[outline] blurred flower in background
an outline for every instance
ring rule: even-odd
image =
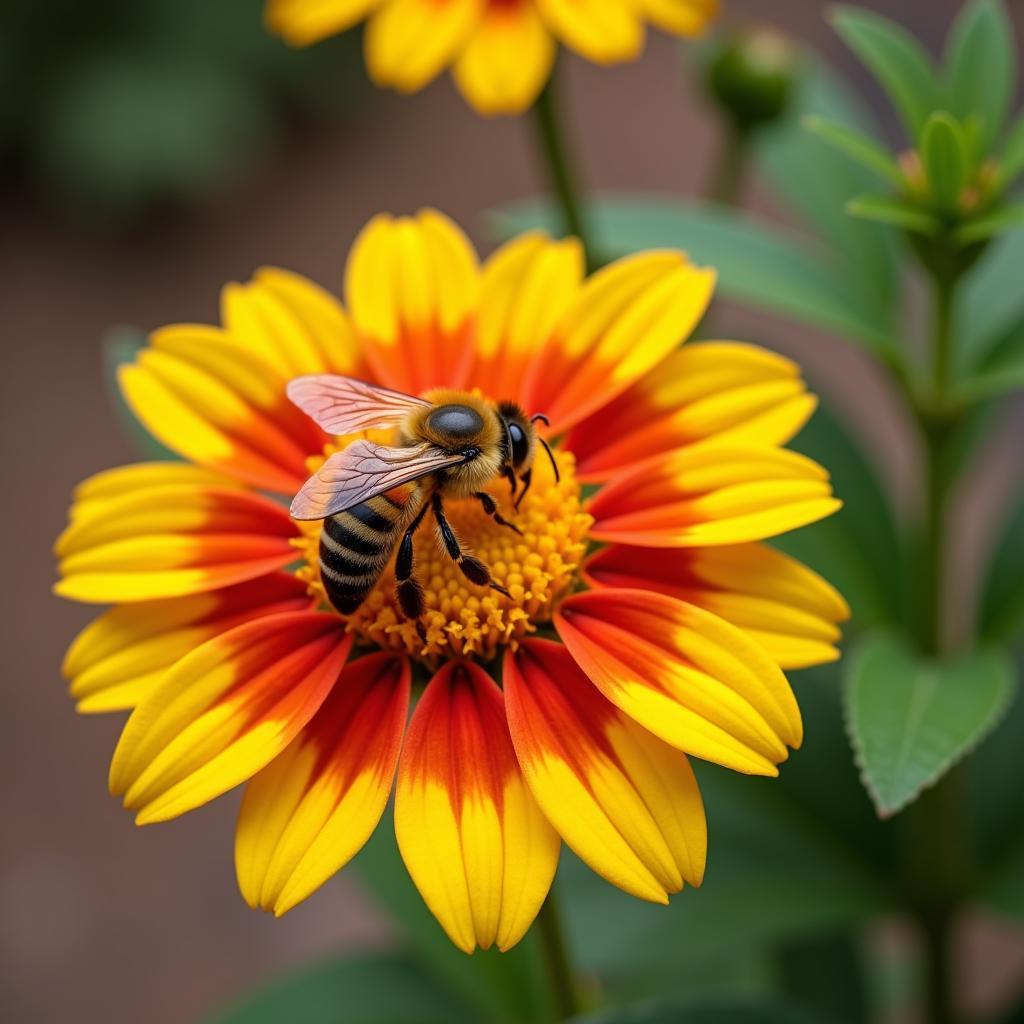
[[[359,235],[346,266],[346,308],[303,277],[271,269],[223,292],[223,328],[180,325],[160,329],[120,378],[127,403],[156,438],[190,461],[143,464],[103,473],[82,484],[57,547],[64,597],[119,605],[86,628],[70,648],[64,667],[84,711],[134,708],[114,756],[109,783],[143,824],[171,819],[248,780],[237,831],[236,868],[246,901],[280,915],[311,894],[363,847],[383,815],[397,767],[396,834],[408,871],[456,946],[509,948],[523,936],[548,894],[562,838],[590,867],[627,892],[655,903],[703,877],[706,842],[703,806],[686,753],[747,774],[771,776],[803,738],[800,711],[781,669],[833,661],[846,603],[823,579],[759,541],[828,516],[838,508],[824,469],[783,447],[816,407],[793,363],[752,346],[721,342],[680,346],[710,302],[715,276],[673,251],[634,254],[585,279],[581,245],[532,231],[500,247],[481,267],[465,235],[441,215],[425,210],[413,218],[377,217]],[[329,610],[318,555],[322,523],[297,523],[266,493],[291,496],[328,452],[353,438],[331,438],[287,401],[285,387],[298,374],[352,374],[413,395],[446,384],[547,413],[559,472],[539,461],[514,516],[518,537],[467,498],[444,506],[459,537],[488,564],[501,593],[470,584],[427,529],[416,534],[414,563],[427,606],[418,626],[402,617],[389,568],[351,616]],[[406,729],[413,676],[427,686]],[[488,488],[499,507],[510,501],[505,480]],[[585,561],[592,540],[604,545]]]
[[[266,10],[267,25],[295,46],[307,46],[368,19],[364,47],[369,74],[378,85],[409,94],[420,90],[448,66],[467,101],[482,115],[518,114],[530,107],[551,74],[558,43],[601,65],[637,59],[643,48],[646,23],[679,36],[698,36],[717,14],[719,0],[648,0],[638,5],[625,0],[433,0],[268,0]]]

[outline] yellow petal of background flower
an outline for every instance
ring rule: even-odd
[[[453,69],[456,82],[465,97],[478,112],[485,115],[516,114],[523,112],[532,104],[550,74],[555,55],[555,44],[532,2],[490,4],[466,43]]]
[[[312,720],[283,752],[249,782],[240,811],[236,835],[235,860],[240,889],[248,904],[280,915],[309,896],[354,856],[372,834],[384,811],[395,773],[409,704],[410,672],[407,660],[391,653],[374,653],[346,665],[333,689]]]
[[[292,46],[305,46],[340,32],[354,25],[379,6],[384,0],[268,0],[265,8],[264,19],[268,30],[285,38]]]
[[[283,750],[314,715],[337,680],[352,643],[337,615],[311,612],[287,612],[249,622],[212,639],[186,656],[164,675],[152,693],[134,710],[121,736],[110,769],[111,794],[124,796],[125,807],[136,812],[137,824],[167,820],[203,804],[250,778]]]
[[[597,691],[561,644],[528,638],[515,653],[506,652],[503,678],[510,733],[525,777],[542,810],[577,855],[602,876],[633,895],[657,902],[667,902],[668,893],[680,891],[684,881],[697,886],[702,881],[707,845],[706,823],[698,786],[685,756],[635,723]]]
[[[682,36],[690,37],[702,34],[710,22],[718,16],[720,9],[719,0],[638,0],[638,8],[651,23],[664,30]]]
[[[714,272],[694,267],[679,253],[667,251],[637,254],[620,260],[597,272],[586,281],[560,327],[556,338],[541,350],[527,372],[524,400],[530,411],[548,414],[553,432],[561,432],[607,404],[655,366],[684,341],[705,312],[711,297],[715,278]]]
[[[369,19],[365,36],[366,63],[370,76],[378,86],[391,88],[404,93],[417,92],[452,62],[481,16],[484,5],[483,0],[390,0]]]
[[[435,386],[458,387],[465,383],[473,355],[470,332],[479,297],[479,273],[475,253],[462,232],[448,219],[432,210],[422,210],[413,218],[392,218],[382,214],[369,222],[355,241],[346,267],[345,288],[347,303],[365,357],[377,382],[414,395]]]
[[[106,612],[87,626],[73,641],[65,657],[61,671],[71,682],[70,692],[78,701],[77,710],[86,713],[131,709],[151,693],[166,670],[186,654],[208,640],[244,622],[280,612],[311,607],[312,601],[303,582],[289,573],[274,573],[210,593],[123,605]]]
[[[453,942],[469,954],[476,946],[506,949],[518,942],[536,915],[550,887],[560,850],[557,835],[539,810],[522,777],[508,733],[501,691],[482,668],[471,662],[447,662],[427,686],[410,724],[400,762],[395,809],[396,834],[402,857],[420,893]]]
[[[295,560],[296,554],[292,541],[298,531],[283,507],[268,499],[239,489],[178,484],[168,484],[135,490],[105,501],[92,500],[73,520],[55,544],[61,578],[53,589],[62,596],[92,603],[145,600],[188,595],[216,589],[269,573]]]
[[[788,756],[785,746],[798,747],[802,738],[801,715],[787,681],[770,657],[739,629],[693,605],[650,591],[608,589],[576,594],[565,600],[555,618],[556,630],[578,664],[605,696],[648,730],[680,750],[748,774],[776,775],[776,765]]]
[[[824,579],[799,562],[761,543],[717,547],[664,549],[608,545],[589,558],[582,569],[584,578],[592,587],[615,587],[653,590],[699,606],[723,618],[752,636],[782,668],[801,668],[837,659],[840,634],[837,624],[849,618],[849,608],[839,593]]]
[[[620,474],[596,494],[587,507],[595,522],[590,535],[598,539],[643,546],[678,547],[732,544],[774,536],[837,512],[842,503],[833,498],[827,472],[808,458],[786,449],[725,446],[716,444],[692,446]]]
[[[551,339],[576,299],[584,273],[584,254],[580,243],[575,237],[556,242],[539,232],[528,232],[500,247],[488,258],[483,268],[480,307],[476,330],[476,359],[471,382],[490,395],[515,400],[522,399],[523,378],[530,363]]]
[[[644,43],[644,26],[635,4],[629,0],[537,0],[538,7],[547,23],[565,44],[595,63],[611,63],[635,59],[640,54]]]
[[[601,480],[685,446],[710,441],[736,445],[781,445],[789,441],[807,421],[818,403],[807,392],[798,367],[789,360],[755,346],[730,342],[703,342],[682,346],[609,404],[572,428],[565,444],[578,458],[578,475],[584,480]]]

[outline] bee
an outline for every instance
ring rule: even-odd
[[[377,582],[395,551],[396,596],[403,616],[417,623],[424,610],[423,590],[414,574],[413,537],[429,513],[435,520],[443,549],[471,583],[510,595],[494,581],[486,564],[462,547],[444,512],[444,499],[475,498],[496,523],[518,533],[518,528],[502,516],[493,497],[482,488],[498,476],[509,480],[516,509],[531,485],[534,454],[539,442],[548,454],[557,481],[559,472],[550,448],[534,426],[548,420],[541,414],[530,417],[516,404],[507,400],[493,404],[465,391],[436,389],[416,397],[337,375],[307,375],[290,381],[287,396],[330,435],[346,435],[370,429],[396,428],[397,444],[391,447],[360,438],[330,457],[303,486],[291,503],[290,515],[297,520],[324,520],[319,549],[321,580],[330,603],[342,614],[353,614]]]

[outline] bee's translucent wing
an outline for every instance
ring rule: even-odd
[[[465,460],[463,454],[449,454],[427,444],[411,447],[389,447],[358,439],[342,451],[330,456],[319,470],[305,483],[292,502],[290,513],[296,520],[319,520],[349,508],[391,489]]]
[[[299,376],[288,383],[286,391],[289,399],[307,414],[326,432],[336,435],[343,435],[374,428],[387,428],[395,426],[411,411],[430,407],[430,403],[418,398],[348,377],[326,374]]]

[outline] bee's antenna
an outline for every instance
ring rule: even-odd
[[[556,483],[560,482],[560,476],[558,467],[552,451],[546,440],[542,437],[537,437],[547,453],[553,469]]]
[[[548,418],[545,414],[541,413],[536,413],[530,417],[530,422],[533,423],[539,421],[543,422],[546,426],[551,426]]]

